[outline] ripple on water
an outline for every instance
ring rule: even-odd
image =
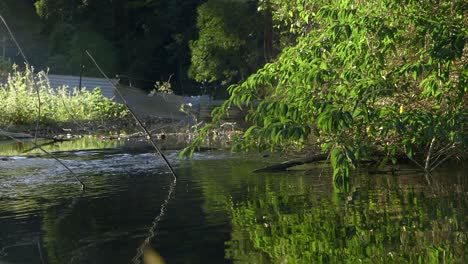
[[[254,169],[279,161],[276,157],[265,159],[253,156],[236,156],[226,152],[210,151],[195,154],[193,160],[177,159],[178,151],[167,151],[167,156],[179,175],[175,193],[158,228],[158,236],[150,242],[169,263],[232,263],[225,260],[227,249],[239,253],[246,253],[245,257],[256,256],[258,250],[249,239],[260,234],[261,238],[280,248],[291,246],[288,239],[298,235],[306,239],[314,236],[325,245],[338,246],[335,250],[342,252],[348,250],[334,241],[349,241],[355,232],[354,221],[360,217],[373,228],[368,232],[361,228],[370,238],[389,237],[395,244],[370,244],[352,243],[343,245],[356,246],[359,253],[374,248],[402,248],[399,242],[409,234],[428,234],[427,239],[420,238],[422,248],[430,247],[434,237],[445,226],[445,232],[452,237],[466,233],[466,173],[461,170],[446,172],[430,187],[420,175],[368,175],[364,172],[354,174],[348,191],[341,191],[332,183],[330,172],[317,165],[307,172],[264,173],[252,174]],[[39,238],[50,263],[87,263],[129,263],[136,249],[148,235],[148,228],[159,213],[172,179],[161,158],[149,153],[118,153],[111,151],[88,151],[63,152],[61,158],[87,185],[85,192],[80,192],[73,175],[55,161],[42,156],[14,159],[0,163],[0,262],[27,263],[39,263],[39,255],[27,259],[21,244],[35,236]],[[400,232],[399,222],[417,223],[409,232]],[[2,259],[1,247],[5,245],[14,245],[4,251],[10,255]],[[305,248],[309,248],[310,241],[304,241]],[[30,248],[37,251],[38,246],[34,243]],[[409,243],[413,243],[416,236],[411,236]],[[462,256],[464,247],[458,243]],[[458,189],[454,196],[454,184]]]

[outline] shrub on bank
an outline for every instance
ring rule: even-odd
[[[17,66],[14,66],[6,81],[0,85],[0,102],[2,111],[0,111],[0,127],[25,126],[34,126],[38,117],[41,125],[41,127],[58,125],[68,123],[86,122],[95,125],[100,125],[123,119],[129,115],[123,105],[118,104],[103,96],[99,88],[96,88],[91,92],[85,89],[70,89],[65,86],[55,89],[51,87],[47,77],[47,73],[43,71],[34,74],[32,69],[28,67],[24,70],[19,70]]]

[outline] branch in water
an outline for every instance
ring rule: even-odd
[[[83,191],[85,187],[85,185],[71,169],[65,164],[51,153],[47,151],[39,145],[34,142],[31,142],[35,147],[39,149],[46,154],[58,162],[71,173],[76,180],[81,184],[81,190]],[[9,138],[16,142],[21,142],[21,141],[11,135],[11,133],[1,130],[0,129],[0,134]]]
[[[309,157],[301,159],[288,161],[278,164],[276,164],[259,169],[258,169],[254,171],[255,173],[262,172],[272,172],[285,171],[289,168],[295,166],[301,165],[314,162],[327,160],[328,154],[320,154]]]

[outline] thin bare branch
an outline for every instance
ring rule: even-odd
[[[435,139],[437,138],[433,137],[430,144],[429,149],[427,153],[425,164],[425,166],[424,167],[426,172],[429,172],[430,170],[430,162],[431,156],[435,141],[437,140]]]
[[[430,167],[432,168],[439,160],[439,159],[449,151],[455,148],[456,146],[456,144],[453,144],[451,143],[449,144],[437,152],[437,157],[433,159],[432,160]]]
[[[14,35],[3,16],[0,13],[0,18],[4,25],[10,35],[10,36],[20,53],[23,59],[26,64],[26,67],[29,69],[30,65],[28,60],[16,39]],[[32,83],[37,95],[38,101],[38,115],[37,113],[35,132],[34,139],[35,143],[37,142],[37,138],[41,113],[41,104],[42,104],[39,90],[36,83],[34,79],[34,75],[33,75],[32,76]],[[31,69],[31,73],[33,74],[33,70],[32,66]]]
[[[424,167],[425,166],[423,166],[418,162],[407,154],[405,151],[400,148],[400,152],[401,151],[406,155],[408,159],[412,161],[412,162],[423,170],[426,171]]]
[[[162,158],[165,162],[166,165],[172,174],[173,178],[168,194],[166,198],[162,204],[160,209],[160,213],[155,217],[149,230],[148,235],[143,243],[138,247],[136,256],[132,260],[133,264],[140,264],[140,259],[146,246],[149,244],[151,239],[157,235],[157,227],[162,218],[165,214],[166,209],[168,205],[176,186],[177,181],[177,177],[175,172],[168,160],[153,139],[147,128],[143,124],[132,109],[131,109],[126,100],[118,89],[116,84],[112,83],[90,53],[87,50],[86,53],[95,65],[100,72],[114,88],[115,91],[140,127],[143,131],[147,137],[147,139],[153,147]]]
[[[71,169],[59,159],[56,157],[51,153],[47,151],[41,146],[37,144],[35,143],[37,142],[31,142],[35,147],[39,149],[47,155],[49,156],[58,162],[71,173],[76,180],[81,184],[81,190],[84,190],[85,186],[85,185]],[[16,142],[20,143],[23,142],[19,140],[14,137],[9,133],[0,129],[0,134],[9,138]]]
[[[453,156],[453,154],[449,154],[451,155],[448,155],[438,163],[431,168],[430,171],[431,172],[434,170],[444,162],[448,159]]]
[[[142,244],[137,249],[137,253],[132,260],[132,264],[141,264],[140,259],[143,254],[144,254],[144,250],[149,244],[152,238],[154,238],[157,234],[157,227],[159,223],[164,215],[170,200],[175,189],[176,183],[176,178],[172,178],[174,179],[170,186],[170,188],[168,194],[166,198],[162,204],[160,209],[160,213],[154,218],[151,226],[148,232],[149,233]]]
[[[113,87],[117,94],[120,98],[122,101],[124,105],[129,111],[132,116],[146,135],[148,140],[151,144],[153,147],[162,158],[165,162],[166,165],[171,172],[174,178],[177,178],[176,174],[174,170],[166,157],[158,146],[153,139],[151,135],[140,119],[139,119],[135,113],[128,104],[126,100],[117,87],[108,77],[100,67],[94,58],[89,52],[90,51],[86,51],[86,53],[95,65],[99,71],[104,77]]]

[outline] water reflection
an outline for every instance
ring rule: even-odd
[[[127,140],[100,140],[99,138],[86,136],[82,138],[60,142],[56,142],[52,140],[41,139],[37,141],[37,144],[42,146],[46,151],[58,154],[62,152],[67,152],[80,151],[89,152],[93,150],[97,150],[102,151],[108,149],[112,149],[124,145]],[[20,156],[43,155],[43,152],[37,148],[30,142],[35,140],[33,139],[26,139],[18,142],[4,141],[0,141],[0,156]]]
[[[365,170],[355,174],[347,192],[340,191],[332,184],[328,168],[318,164],[307,171],[272,174],[253,174],[252,170],[282,159],[278,157],[241,156],[222,152],[198,153],[192,160],[177,160],[177,151],[168,151],[168,157],[173,162],[179,177],[175,193],[162,220],[157,228],[158,235],[148,243],[167,263],[416,263],[466,263],[468,258],[466,251],[468,219],[467,215],[468,187],[465,169],[458,164],[440,169],[431,180],[430,186],[420,174],[392,175],[368,174]],[[88,188],[82,193],[72,177],[53,160],[40,155],[18,157],[18,151],[8,156],[8,160],[0,160],[0,263],[129,263],[146,237],[152,221],[158,214],[172,180],[161,161],[137,147],[116,145],[94,145],[90,140],[83,151],[79,145],[66,147],[66,152],[58,145],[55,150],[63,153],[62,158],[85,182]],[[2,146],[11,150],[12,146]]]
[[[230,213],[233,230],[232,237],[228,244],[227,256],[239,263],[245,263],[254,259],[253,263],[336,263],[340,262],[353,263],[466,263],[467,257],[465,250],[467,240],[466,193],[466,182],[459,186],[464,192],[441,193],[419,181],[422,175],[413,176],[413,183],[407,178],[381,175],[371,179],[366,173],[355,177],[354,190],[345,194],[335,191],[330,196],[317,194],[313,187],[306,187],[302,184],[292,184],[289,179],[275,179],[275,189],[267,181],[250,192],[247,199],[233,202]],[[447,183],[446,175],[440,175],[434,182]],[[407,184],[397,183],[403,179]]]

